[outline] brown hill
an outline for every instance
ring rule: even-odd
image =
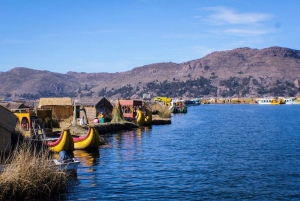
[[[6,72],[0,72],[0,96],[24,97],[57,96],[69,96],[73,97],[78,96],[84,97],[99,96],[113,97],[117,98],[124,97],[141,97],[142,94],[150,92],[153,96],[158,95],[168,95],[189,97],[210,96],[256,96],[269,95],[292,96],[299,95],[300,51],[281,47],[272,47],[263,49],[238,48],[231,50],[211,53],[200,59],[185,62],[179,64],[170,62],[168,63],[157,63],[135,68],[129,71],[114,73],[85,73],[69,72],[65,74],[55,73],[48,71],[41,71],[18,67]],[[171,90],[176,93],[169,94],[167,89]],[[200,93],[198,93],[208,85],[209,87]],[[187,82],[192,83],[189,88]]]

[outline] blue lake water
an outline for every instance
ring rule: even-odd
[[[201,105],[188,108],[188,114],[177,114],[172,117],[172,124],[155,126],[111,134],[107,137],[108,145],[101,147],[95,151],[74,151],[74,156],[81,161],[78,171],[78,180],[67,195],[62,196],[62,200],[300,200],[300,105]]]

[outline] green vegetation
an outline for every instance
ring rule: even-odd
[[[266,87],[260,86],[257,91],[259,95],[266,95],[281,96],[284,94],[286,94],[288,96],[294,96],[298,93],[300,92],[299,88],[296,88],[296,86],[294,84],[287,81],[283,82],[281,82],[278,80],[277,79],[276,83],[269,87]]]
[[[238,95],[239,97],[243,97],[247,94],[249,93],[250,89],[249,90],[249,85],[251,77],[240,78],[236,77],[230,77],[229,79],[220,81],[220,85],[223,86],[224,86],[228,89],[221,92],[222,97],[231,97],[235,95]]]
[[[136,86],[128,84],[119,88],[113,88],[109,89],[106,87],[100,90],[100,91],[97,95],[100,97],[109,97],[116,96],[120,98],[129,99],[134,96],[140,98],[146,93],[151,93],[159,96],[178,97],[189,96],[187,97],[194,98],[206,96],[211,96],[213,97],[221,95],[223,97],[233,97],[231,96],[245,97],[251,94],[278,96],[296,96],[300,91],[294,84],[286,81],[284,82],[277,81],[277,82],[266,87],[266,84],[261,84],[262,80],[255,79],[251,76],[242,78],[238,77],[232,77],[219,81],[221,88],[218,90],[216,82],[218,77],[214,71],[209,78],[200,77],[195,79],[191,74],[186,75],[190,80],[182,81],[177,78],[172,78],[172,81],[165,80],[161,82],[157,80],[144,84],[140,83]],[[95,92],[91,91],[92,87],[85,84],[82,88],[80,87],[77,91],[67,93],[62,90],[50,91],[40,91],[37,95],[29,94],[15,94],[16,97],[20,97],[28,99],[37,99],[41,97],[91,97],[95,95]],[[243,74],[245,73],[239,70],[238,74]]]
[[[186,82],[180,81],[170,82],[166,80],[162,82],[155,81],[147,83],[146,86],[140,87],[134,87],[129,84],[118,89],[108,91],[107,88],[102,89],[98,94],[100,96],[110,97],[115,95],[120,94],[120,97],[125,98],[129,98],[134,95],[138,95],[140,98],[145,93],[151,92],[155,92],[157,94],[162,94],[169,97],[181,97],[187,93],[194,97],[200,97],[204,95],[208,95],[215,96],[218,89],[212,85],[211,80],[203,77],[199,77],[201,78],[187,80]]]

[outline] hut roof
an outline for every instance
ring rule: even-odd
[[[3,103],[0,103],[0,107],[1,106],[11,111],[11,110],[16,109],[22,108],[26,108],[26,107],[23,103],[11,102],[7,102]]]
[[[0,127],[4,128],[11,132],[14,131],[14,130],[16,126],[17,121],[17,117],[11,112],[7,109],[2,106],[0,106]]]
[[[72,99],[67,97],[65,98],[40,98],[38,106],[38,108],[41,108],[43,106],[72,106]]]
[[[97,110],[102,109],[100,111],[104,110],[105,112],[112,113],[113,107],[113,106],[109,100],[107,100],[104,96],[95,106]]]

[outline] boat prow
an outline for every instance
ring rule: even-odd
[[[57,152],[57,153],[63,150],[66,151],[73,151],[74,149],[74,142],[69,129],[64,129],[61,133],[59,138],[56,141],[52,142],[46,142],[47,147],[48,145],[49,150],[53,152]]]
[[[92,126],[89,126],[89,128],[87,132],[84,136],[78,137],[77,138],[73,137],[74,145],[74,149],[85,149],[98,147],[100,144],[100,139],[99,134],[96,129]]]

